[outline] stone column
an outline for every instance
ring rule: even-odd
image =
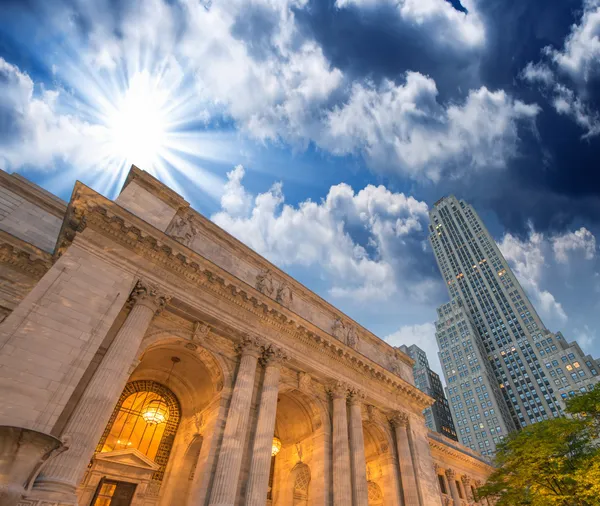
[[[142,340],[153,318],[166,304],[170,298],[160,291],[158,287],[139,280],[130,297],[133,306],[128,316],[111,344],[74,410],[63,432],[63,438],[68,441],[69,450],[50,462],[36,482],[34,494],[38,491],[45,496],[49,493],[56,497],[59,503],[69,504],[76,503],[75,490],[83,476],[100,438],[129,377],[131,365],[134,361]]]
[[[400,486],[398,475],[398,463],[392,452],[391,448],[390,448],[387,455],[381,458],[382,479],[384,491],[386,497],[385,506],[402,506]]]
[[[448,468],[445,473],[448,480],[450,492],[453,500],[454,506],[461,506],[461,502],[456,482],[456,476],[454,470]]]
[[[227,416],[223,438],[213,482],[209,506],[233,506],[235,501],[238,488],[238,483],[248,422],[258,358],[261,354],[262,348],[260,341],[252,338],[245,338],[239,347],[241,354],[241,360]]]
[[[472,503],[476,502],[475,501],[471,488],[471,479],[469,476],[463,475],[461,478],[463,485],[464,494],[468,502]]]
[[[361,405],[365,397],[364,393],[357,390],[352,390],[349,397],[350,405],[350,442],[351,456],[352,484],[353,506],[368,506],[368,488],[367,484],[364,439],[362,421]]]
[[[346,406],[348,387],[340,382],[334,382],[329,389],[333,404],[333,500],[333,504],[338,505],[352,505],[351,468],[349,450],[348,428],[347,405]]]
[[[263,354],[263,362],[265,366],[265,372],[260,401],[256,432],[254,441],[248,487],[246,494],[246,506],[264,506],[267,498],[272,452],[272,445],[275,426],[281,364],[287,358],[281,349],[271,346]]]
[[[390,420],[395,430],[397,448],[404,499],[405,506],[420,506],[419,496],[416,481],[416,479],[408,434],[408,416],[403,413],[396,413]]]

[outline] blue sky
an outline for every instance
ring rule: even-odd
[[[2,0],[0,8],[0,169],[22,174],[67,200],[76,179],[113,198],[133,162],[183,194],[200,211],[392,344],[415,342],[425,348],[438,371],[433,326],[436,307],[448,299],[426,236],[428,207],[449,192],[474,204],[498,242],[548,327],[580,342],[584,349],[600,357],[600,262],[597,242],[600,232],[600,0],[204,0],[97,0],[24,1]]]

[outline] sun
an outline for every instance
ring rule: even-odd
[[[168,94],[155,83],[147,72],[141,72],[134,75],[129,82],[126,90],[116,101],[107,121],[111,146],[111,150],[115,156],[141,167],[151,167],[156,165],[167,147],[168,137],[168,123],[167,110]]]

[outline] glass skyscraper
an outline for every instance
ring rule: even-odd
[[[439,308],[436,335],[440,350],[439,354],[447,385],[448,398],[460,442],[487,455],[492,455],[497,444],[508,432],[551,417],[561,416],[565,398],[592,387],[598,380],[598,365],[592,357],[584,354],[576,343],[567,343],[561,333],[552,334],[545,326],[489,233],[473,208],[465,202],[450,196],[437,201],[430,212],[430,241],[451,300]]]

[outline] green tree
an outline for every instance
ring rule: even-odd
[[[600,505],[600,452],[598,444],[598,437],[600,426],[600,384],[591,391],[570,399],[567,403],[567,416],[534,424],[508,436],[498,447],[495,462],[497,469],[490,477],[485,485],[478,490],[478,496],[495,499],[497,506],[587,506]]]

